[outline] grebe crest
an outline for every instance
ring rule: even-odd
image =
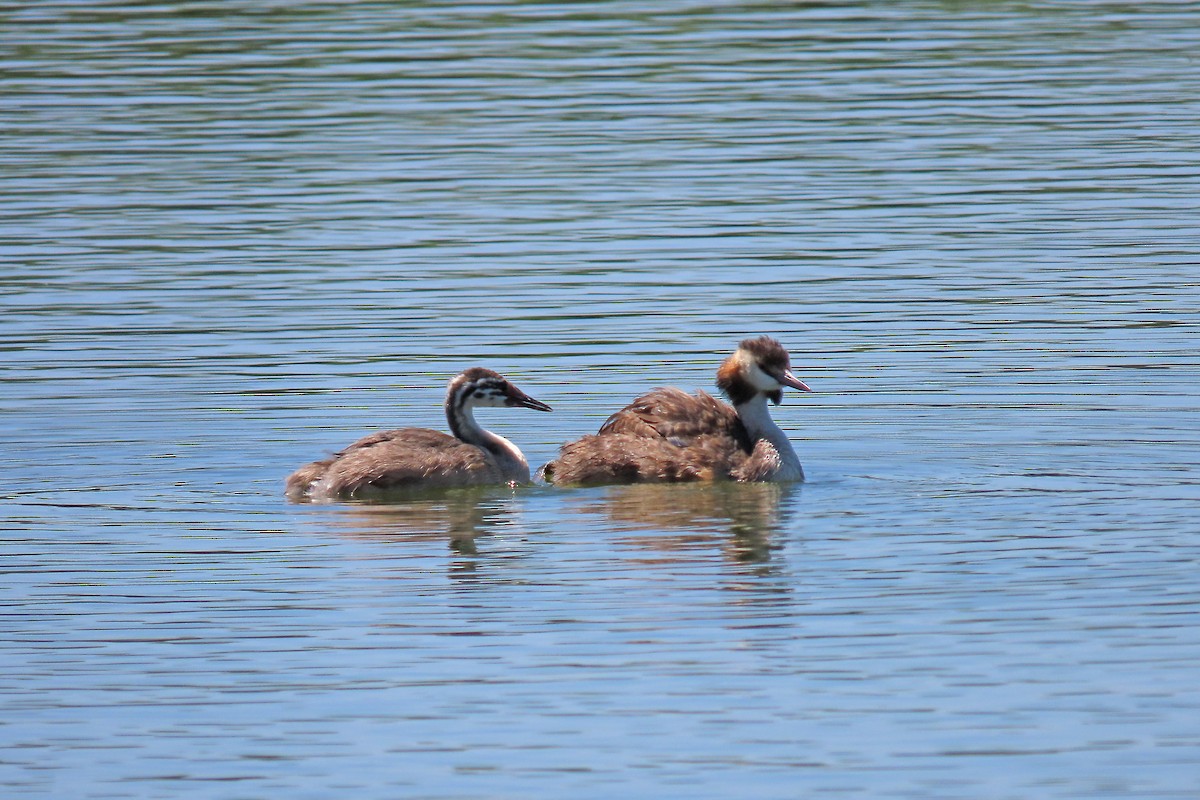
[[[735,406],[740,406],[754,399],[756,395],[763,394],[778,406],[782,401],[782,387],[787,386],[804,391],[812,391],[791,373],[789,353],[780,342],[765,335],[757,338],[747,338],[741,342],[737,351],[726,359],[718,370],[716,385],[730,400]]]

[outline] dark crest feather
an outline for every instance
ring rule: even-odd
[[[504,384],[506,382],[502,375],[490,369],[479,367],[471,367],[464,371],[451,382],[475,382],[490,379],[500,384]]]
[[[777,374],[790,367],[790,360],[788,352],[779,341],[768,336],[764,335],[759,337],[745,339],[740,343],[739,348],[748,352],[768,374]]]
[[[735,406],[740,405],[753,399],[759,391],[748,382],[742,379],[735,366],[731,361],[727,361],[718,372],[716,386]]]

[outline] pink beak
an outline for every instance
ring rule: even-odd
[[[802,391],[809,392],[813,391],[808,386],[793,375],[790,370],[785,370],[779,380],[782,384]]]

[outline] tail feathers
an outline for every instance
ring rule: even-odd
[[[286,496],[294,501],[303,500],[310,497],[314,485],[323,478],[333,459],[327,459],[320,461],[315,461],[300,468],[286,478],[285,489]]]

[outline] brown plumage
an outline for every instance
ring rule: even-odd
[[[452,380],[447,388],[446,415],[453,436],[430,429],[406,428],[369,434],[330,457],[301,467],[288,477],[285,490],[290,499],[352,499],[369,497],[404,488],[435,488],[529,482],[529,467],[519,449],[506,439],[481,428],[474,419],[473,408],[481,406],[523,407],[550,412],[550,407],[528,396],[493,370],[472,367]]]
[[[803,480],[803,472],[786,436],[771,420],[765,405],[767,398],[780,403],[783,385],[810,390],[790,373],[788,353],[776,340],[764,336],[743,341],[736,352],[725,360],[718,371],[717,385],[735,404],[731,406],[701,391],[692,396],[676,388],[655,389],[609,417],[598,432],[562,446],[559,458],[542,467],[544,479],[557,484],[583,484],[733,480],[740,481]]]

